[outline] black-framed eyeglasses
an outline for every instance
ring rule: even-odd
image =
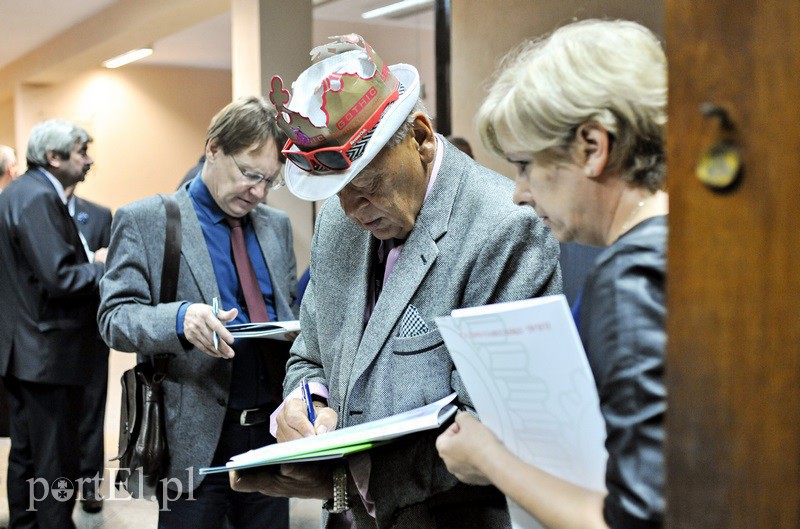
[[[269,177],[259,173],[245,171],[238,163],[234,156],[230,155],[231,158],[244,179],[250,187],[258,185],[262,182],[265,182],[268,189],[275,190],[281,188],[285,182],[284,180],[283,167],[274,174]]]

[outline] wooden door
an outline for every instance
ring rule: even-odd
[[[800,0],[666,0],[666,46],[670,63],[668,158],[671,199],[669,252],[668,313],[667,522],[667,528],[733,528],[766,529],[800,527],[800,221]],[[726,193],[713,192],[697,180],[694,169],[702,150],[715,140],[716,123],[699,112],[702,103],[711,103],[727,109],[736,129],[734,140],[741,150],[744,170],[738,187]]]

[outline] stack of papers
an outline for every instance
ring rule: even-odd
[[[600,491],[605,490],[606,451],[604,445],[606,434],[594,378],[565,297],[559,295],[453,311],[452,317],[437,318],[436,322],[461,378],[483,423],[493,430],[509,450],[526,462],[562,479],[586,488]],[[514,529],[537,529],[543,526],[510,499],[509,508]]]
[[[270,445],[235,456],[225,466],[198,469],[200,474],[207,474],[268,465],[317,461],[338,458],[385,444],[394,439],[413,433],[438,428],[456,413],[457,407],[453,402],[456,392],[446,397],[422,407],[382,419],[333,431],[323,435]]]
[[[226,325],[226,328],[230,331],[234,338],[266,338],[287,341],[286,333],[296,331],[300,331],[300,322],[297,320],[290,321],[257,323],[247,323]]]

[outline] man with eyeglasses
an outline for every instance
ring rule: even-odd
[[[453,309],[520,299],[561,292],[557,242],[532,210],[512,205],[513,182],[475,163],[435,131],[420,99],[420,79],[416,69],[408,64],[387,65],[359,35],[347,35],[311,51],[314,62],[292,85],[292,95],[276,77],[269,97],[277,108],[279,125],[289,137],[283,151],[287,157],[286,178],[290,191],[304,200],[327,200],[319,212],[312,244],[311,277],[301,308],[302,331],[292,349],[284,385],[285,401],[275,416],[275,433],[281,442],[380,419],[416,408],[457,392],[457,404],[472,409],[471,402],[436,327],[436,317],[450,314]],[[464,485],[448,472],[435,450],[436,431],[420,433],[348,458],[344,464],[301,464],[259,468],[230,475],[233,488],[270,494],[324,499],[329,516],[326,527],[387,528],[504,528],[510,525],[505,499],[495,488]],[[294,390],[305,377],[318,408],[314,425]]]
[[[228,526],[236,528],[288,528],[288,499],[231,491],[225,475],[198,476],[198,467],[224,465],[231,456],[274,442],[268,431],[268,418],[279,402],[289,343],[271,340],[237,339],[236,343],[224,324],[291,320],[296,318],[291,309],[296,295],[296,274],[291,227],[287,214],[261,204],[269,191],[283,185],[283,160],[278,149],[286,139],[276,124],[276,112],[260,97],[246,97],[229,104],[212,119],[207,135],[203,168],[196,177],[173,194],[181,211],[181,257],[176,303],[157,303],[165,242],[165,209],[161,199],[154,196],[121,208],[115,215],[106,274],[101,284],[100,326],[104,338],[113,349],[147,355],[167,352],[175,354],[168,364],[165,385],[166,428],[171,464],[160,494],[159,528],[217,528]],[[217,315],[212,307],[215,297],[220,304]]]

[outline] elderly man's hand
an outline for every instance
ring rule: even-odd
[[[316,420],[313,426],[309,420],[305,404],[301,399],[289,399],[285,404],[276,418],[277,426],[276,436],[278,443],[326,433],[335,429],[338,421],[338,415],[334,410],[314,401]]]
[[[184,335],[189,342],[210,356],[228,359],[233,358],[234,352],[230,345],[234,343],[234,338],[224,325],[225,322],[233,321],[238,312],[235,308],[228,310],[220,310],[215,318],[212,306],[200,303],[193,303],[188,306],[184,318]],[[213,331],[217,331],[219,348],[214,348],[213,336]]]
[[[240,492],[258,492],[270,496],[305,498],[313,498],[326,500],[332,498],[332,467],[325,464],[287,464],[229,472],[231,489]]]

